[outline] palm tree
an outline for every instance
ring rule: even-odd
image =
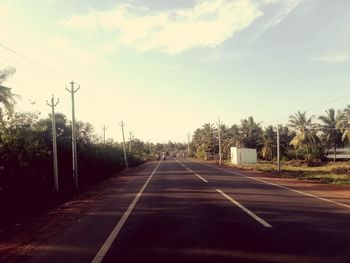
[[[262,129],[259,123],[256,123],[253,118],[251,116],[247,118],[249,119],[242,119],[241,122],[240,131],[242,138],[242,142],[244,146],[244,147],[253,148],[257,148],[258,144],[258,142],[261,138],[262,134]]]
[[[268,126],[264,131],[262,137],[260,141],[260,143],[262,146],[260,153],[261,157],[265,159],[270,161],[272,160],[277,148],[277,144],[276,133],[274,130],[273,126]]]
[[[343,141],[348,140],[350,143],[350,105],[348,105],[343,111],[343,112],[339,126],[342,132],[343,133],[342,138]]]
[[[321,116],[320,115],[318,119],[324,123],[319,125],[322,130],[324,135],[324,139],[329,150],[332,146],[334,150],[334,163],[336,160],[336,154],[337,144],[341,143],[342,137],[341,131],[338,128],[341,122],[342,114],[339,110],[337,114],[336,114],[334,109],[332,108],[326,111],[326,115]]]
[[[4,115],[2,107],[9,113],[11,114],[12,113],[14,108],[15,100],[16,95],[11,92],[11,88],[2,85],[7,79],[10,75],[11,75],[16,71],[12,68],[5,68],[7,69],[0,70],[0,117],[2,121],[3,119],[3,115]]]
[[[295,114],[289,116],[289,125],[288,125],[291,129],[295,130],[296,134],[290,143],[296,150],[296,157],[298,158],[297,150],[300,149],[305,148],[308,154],[309,153],[311,152],[312,144],[313,144],[317,143],[319,139],[318,138],[314,130],[315,125],[312,122],[312,120],[313,116],[307,118],[305,110],[303,113],[299,111]]]
[[[209,153],[213,154],[214,152],[214,144],[215,146],[214,138],[215,140],[214,135],[215,129],[213,125],[214,124],[207,123],[202,126],[203,127],[198,129],[194,132],[193,141],[192,139],[194,149],[195,149],[197,157],[203,158],[205,157],[207,153]]]

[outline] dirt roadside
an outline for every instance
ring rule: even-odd
[[[20,262],[22,257],[26,254],[38,244],[43,242],[54,233],[59,233],[74,222],[79,221],[82,215],[92,208],[92,204],[103,197],[105,194],[104,190],[109,184],[112,179],[108,179],[92,189],[80,195],[74,199],[62,205],[43,214],[21,223],[9,226],[8,228],[0,230],[0,262]]]

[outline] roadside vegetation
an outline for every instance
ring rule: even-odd
[[[328,109],[323,116],[308,116],[306,112],[298,112],[289,116],[288,125],[279,125],[281,159],[282,171],[279,175],[303,179],[307,179],[322,182],[340,184],[350,184],[350,165],[349,161],[350,151],[350,105],[338,111],[332,108]],[[277,171],[276,161],[277,151],[277,127],[271,126],[264,127],[252,117],[245,118],[240,123],[229,126],[224,124],[216,125],[208,122],[194,132],[191,144],[191,151],[194,157],[206,160],[217,160],[219,151],[219,129],[220,131],[222,153],[223,159],[229,163],[230,147],[253,148],[257,149],[259,163],[254,165],[241,165],[239,168],[259,170],[274,173]],[[341,153],[346,156],[342,159],[337,157],[337,152],[340,148],[348,149]]]
[[[308,166],[308,164],[300,161],[290,161],[282,162],[282,168],[280,173],[278,174],[277,167],[276,163],[260,161],[259,163],[255,164],[249,164],[235,165],[235,167],[240,168],[246,170],[252,170],[265,172],[277,175],[288,178],[294,178],[302,180],[308,180],[316,182],[333,184],[342,185],[350,185],[350,163],[346,162],[336,162],[338,163],[329,162],[312,167]],[[226,163],[230,166],[232,164]]]
[[[16,71],[12,68],[0,69],[0,207],[1,213],[0,226],[17,222],[55,206],[71,198],[76,195],[72,173],[72,162],[71,123],[66,116],[60,113],[56,113],[59,183],[60,191],[58,195],[54,190],[52,155],[52,124],[50,115],[46,118],[40,118],[39,113],[21,112],[15,112],[15,106],[16,100],[19,96],[13,93],[11,88],[5,86],[6,80]],[[105,142],[95,133],[91,124],[84,122],[78,121],[76,125],[77,129],[77,151],[80,192],[102,180],[124,169],[124,158],[121,144],[110,139]],[[134,166],[143,162],[150,154],[150,150],[155,145],[149,145],[137,139],[133,139],[132,144],[133,148],[128,153],[128,161],[130,166]]]

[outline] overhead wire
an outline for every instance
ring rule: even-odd
[[[346,95],[339,97],[335,99],[330,100],[323,103],[312,106],[308,108],[306,108],[302,111],[306,111],[306,112],[311,110],[316,109],[329,104],[335,102],[342,100],[346,98],[349,98],[350,96],[350,94],[349,94],[347,95]],[[284,116],[279,118],[275,120],[278,124],[281,119],[285,119],[286,116],[287,118],[292,115],[286,115]]]
[[[49,67],[30,58],[13,49],[6,46],[0,43],[0,47],[7,51],[12,53],[25,60],[43,69],[57,77],[61,78],[59,79],[63,79],[68,82],[69,82],[74,78],[71,78],[54,70]],[[15,65],[32,72],[42,77],[49,79],[52,79],[48,75],[44,74],[33,69],[20,63],[11,61],[11,60],[6,57],[2,56],[0,56],[0,58],[9,62],[10,63]],[[86,96],[92,103],[91,94],[91,93],[87,91],[89,90],[83,89],[83,94],[84,92]],[[74,83],[78,85],[80,84],[76,83]]]
[[[24,55],[15,50],[8,47],[0,43],[0,47],[24,59],[36,65],[57,76],[66,80],[70,80],[71,78],[63,74],[59,73],[56,71],[47,66],[40,63]]]
[[[51,79],[53,78],[47,75],[32,69],[32,68],[26,66],[17,62],[15,62],[3,56],[0,56],[0,59],[6,60],[11,65],[15,65],[17,68],[17,66],[31,72],[36,74],[37,75],[41,77],[43,77],[47,79]],[[6,65],[4,64],[6,63],[2,62],[3,65]]]

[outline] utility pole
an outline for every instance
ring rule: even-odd
[[[211,153],[210,151],[211,155],[213,155],[213,150],[214,146],[213,148],[214,144],[213,146],[212,136],[211,123],[209,123],[209,129],[210,143],[209,144],[211,148]]]
[[[126,169],[128,169],[128,166],[127,157],[125,143],[124,128],[125,123],[122,121],[120,124],[120,125],[122,128],[123,144],[124,157]]]
[[[74,88],[74,84],[76,84],[72,81],[69,83],[71,84],[71,88],[69,90],[66,86],[66,90],[71,93],[72,107],[72,156],[73,178],[75,182],[75,187],[77,192],[79,189],[78,170],[77,163],[77,155],[76,136],[76,131],[75,127],[76,123],[75,118],[75,107],[74,94],[80,89],[80,85],[77,89]]]
[[[148,146],[149,152],[151,155],[151,147],[150,140],[148,140]]]
[[[104,125],[102,129],[103,131],[103,138],[104,144],[106,144],[105,135],[107,129],[108,128]]]
[[[129,152],[131,152],[132,148],[132,142],[133,136],[132,132],[129,132]]]
[[[54,182],[55,190],[58,194],[59,190],[58,171],[57,151],[56,130],[55,110],[55,108],[58,104],[59,103],[59,99],[58,98],[56,104],[54,101],[54,95],[52,95],[51,102],[51,104],[48,103],[48,101],[46,101],[46,104],[51,107],[52,111],[52,126],[53,146],[53,162],[54,178]]]
[[[219,163],[221,166],[222,162],[222,157],[221,142],[221,125],[220,118],[218,118],[218,124],[217,122],[218,129],[219,149]]]
[[[190,134],[188,131],[187,135],[188,141],[187,148],[188,156],[190,156]]]
[[[281,169],[280,164],[280,137],[279,130],[279,126],[277,123],[277,170],[279,174]]]

